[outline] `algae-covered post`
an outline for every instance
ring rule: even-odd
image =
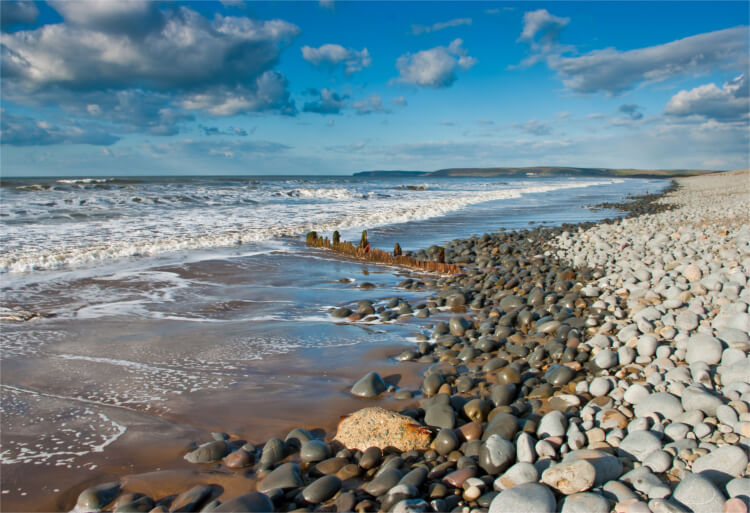
[[[398,242],[397,242],[394,247],[393,254],[394,257],[402,256],[402,250]]]

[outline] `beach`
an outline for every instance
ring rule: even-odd
[[[748,401],[748,240],[748,173],[678,179],[678,190],[627,202],[624,193],[592,194],[605,210],[585,209],[592,221],[627,213],[628,218],[568,225],[555,209],[543,214],[551,196],[541,191],[540,213],[529,207],[503,231],[492,231],[500,222],[469,206],[414,221],[414,229],[387,223],[369,234],[385,250],[398,241],[414,259],[431,260],[444,235],[468,237],[445,243],[445,261],[463,266],[461,275],[440,276],[363,263],[289,240],[237,258],[190,259],[120,274],[82,275],[74,281],[78,293],[104,291],[103,281],[115,282],[121,297],[76,308],[75,321],[28,308],[31,299],[70,301],[63,286],[37,290],[27,284],[10,294],[33,318],[3,331],[3,510],[112,509],[138,511],[378,510],[419,511],[483,510],[642,511],[716,510],[747,507]],[[336,436],[340,417],[375,405],[406,416],[388,420],[418,426],[402,451],[396,430],[378,429],[376,451]],[[38,358],[24,338],[33,332],[56,358]],[[50,435],[43,429],[54,416],[69,423]],[[633,193],[660,188],[644,181]],[[65,323],[65,337],[55,340],[58,322]],[[341,230],[352,241],[360,225]]]

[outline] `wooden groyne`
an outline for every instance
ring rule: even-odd
[[[419,260],[403,255],[400,246],[397,242],[392,253],[371,247],[367,238],[367,232],[363,231],[359,246],[350,242],[341,240],[338,232],[334,232],[332,241],[325,237],[320,237],[314,230],[306,235],[306,242],[308,246],[327,249],[355,259],[375,263],[400,266],[412,269],[443,274],[457,274],[462,271],[457,265],[436,261],[429,261]],[[440,251],[439,259],[444,259],[444,251]]]

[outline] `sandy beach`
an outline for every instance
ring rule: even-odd
[[[243,403],[233,422],[220,427],[210,423],[213,409],[232,406],[207,402],[206,427],[215,431],[213,439],[192,439],[193,445],[163,451],[158,468],[146,469],[146,457],[136,472],[113,481],[91,475],[92,488],[72,490],[56,508],[142,511],[310,511],[630,511],[746,511],[750,494],[748,471],[750,382],[748,292],[750,175],[746,171],[677,180],[679,188],[663,197],[649,196],[628,204],[629,217],[603,223],[498,233],[447,244],[446,261],[462,262],[464,274],[433,279],[413,274],[400,286],[415,289],[427,281],[424,296],[385,302],[368,298],[341,305],[338,316],[359,312],[354,322],[377,326],[384,315],[419,320],[424,331],[415,344],[385,345],[359,358],[338,347],[323,358],[336,358],[335,385],[346,389],[322,404],[302,392],[284,396],[284,404],[259,400]],[[375,428],[350,430],[338,417],[356,412],[359,425],[375,422]],[[261,410],[266,418],[263,429],[243,429]],[[376,406],[400,414],[386,418]]]

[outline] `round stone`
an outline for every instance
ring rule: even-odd
[[[538,471],[533,464],[526,462],[517,462],[509,468],[499,477],[495,481],[493,485],[495,490],[500,491],[507,489],[512,488],[521,484],[537,482],[539,479]]]
[[[568,366],[554,364],[544,373],[544,379],[554,386],[564,386],[576,376],[576,372]]]
[[[611,381],[603,377],[598,377],[593,379],[589,386],[589,393],[595,397],[600,397],[608,394],[611,388]]]
[[[309,463],[313,463],[321,461],[329,457],[330,455],[330,451],[328,446],[324,441],[315,439],[307,442],[303,445],[300,451],[300,457],[303,462]]]
[[[440,455],[446,455],[455,450],[458,445],[458,441],[453,429],[443,429],[440,430],[432,445]]]
[[[564,435],[566,431],[567,421],[564,414],[562,412],[555,410],[544,415],[540,421],[537,430],[537,435],[541,438],[552,436],[552,437]]]
[[[621,442],[618,448],[618,454],[642,461],[650,454],[655,451],[660,450],[662,447],[660,438],[654,432],[643,430],[639,430],[628,434]]]
[[[496,434],[489,437],[483,444],[479,453],[479,466],[491,475],[496,475],[508,468],[515,460],[515,446],[509,441]]]
[[[644,399],[648,397],[650,393],[647,388],[642,385],[638,383],[634,383],[629,386],[625,392],[623,398],[626,401],[631,404],[637,404]]]
[[[639,417],[644,417],[656,413],[667,419],[674,419],[678,416],[683,413],[683,408],[679,398],[667,392],[658,392],[649,395],[638,402],[635,407],[635,415]]]
[[[709,416],[716,416],[717,409],[723,404],[720,398],[714,395],[705,389],[693,386],[691,386],[682,391],[681,401],[683,408],[687,411],[694,410],[698,410]]]
[[[747,467],[748,462],[748,458],[744,450],[738,446],[726,445],[715,449],[708,454],[700,457],[693,462],[692,471],[710,480],[719,486],[723,486],[732,479],[741,475]]]
[[[695,474],[685,473],[680,482],[674,490],[672,498],[688,508],[694,513],[714,513],[722,510],[725,499],[723,494],[711,481],[704,477]]]
[[[650,357],[655,354],[658,342],[657,343],[657,338],[652,335],[644,335],[638,338],[637,349],[639,356],[646,357]]]
[[[426,425],[439,428],[453,429],[455,426],[455,412],[449,404],[434,404],[425,410],[425,417],[424,421]]]
[[[208,463],[220,460],[228,453],[228,447],[225,441],[212,441],[202,445],[193,451],[185,455],[184,459],[192,463]]]
[[[377,466],[380,462],[382,458],[382,450],[378,447],[370,447],[364,451],[361,458],[360,457],[359,466],[363,469],[368,470]]]
[[[678,330],[685,331],[689,331],[693,330],[698,327],[699,321],[698,316],[693,312],[689,310],[684,310],[678,314],[675,321],[675,326]]]
[[[299,466],[295,463],[288,462],[281,465],[264,477],[258,484],[257,490],[264,493],[274,489],[291,489],[303,486],[303,482],[300,476]]]
[[[375,372],[370,372],[358,381],[351,389],[351,394],[358,397],[367,398],[375,398],[385,391],[387,389],[387,385],[379,374]]]
[[[665,472],[671,468],[673,464],[673,456],[662,450],[656,450],[651,453],[644,459],[643,464],[651,469],[655,473],[661,473]]]
[[[517,385],[521,383],[521,378],[518,372],[514,368],[510,366],[506,366],[501,369],[496,373],[496,377],[499,384],[510,384]]]
[[[560,513],[608,513],[610,510],[608,501],[600,495],[588,492],[578,493],[568,496],[563,499]]]
[[[687,342],[687,351],[685,357],[685,361],[689,364],[696,362],[704,362],[710,365],[715,365],[719,363],[722,357],[723,347],[719,340],[707,334],[699,333],[690,337]]]
[[[554,496],[550,489],[544,485],[536,483],[528,483],[519,485],[503,491],[494,498],[490,504],[489,513],[515,513],[528,511],[529,512],[554,512],[556,509],[556,501]]]
[[[338,477],[331,475],[327,475],[316,480],[303,489],[302,494],[303,498],[308,502],[312,504],[317,504],[325,501],[331,498],[340,490],[342,485],[341,481]]]
[[[609,349],[604,349],[598,352],[597,352],[593,359],[595,364],[602,369],[608,369],[616,365],[618,361],[617,353],[616,353]]]
[[[212,511],[220,513],[229,512],[240,512],[238,511],[259,513],[273,511],[274,507],[269,497],[263,493],[255,492],[250,492],[226,501],[221,504]],[[203,511],[206,511],[205,506]]]
[[[90,487],[79,494],[76,505],[81,511],[99,511],[108,504],[112,502],[120,491],[120,484],[116,482],[110,482]]]
[[[568,495],[585,491],[592,487],[596,476],[596,471],[593,465],[587,461],[582,459],[578,459],[553,465],[548,468],[543,472],[541,477],[543,482],[563,494]]]

